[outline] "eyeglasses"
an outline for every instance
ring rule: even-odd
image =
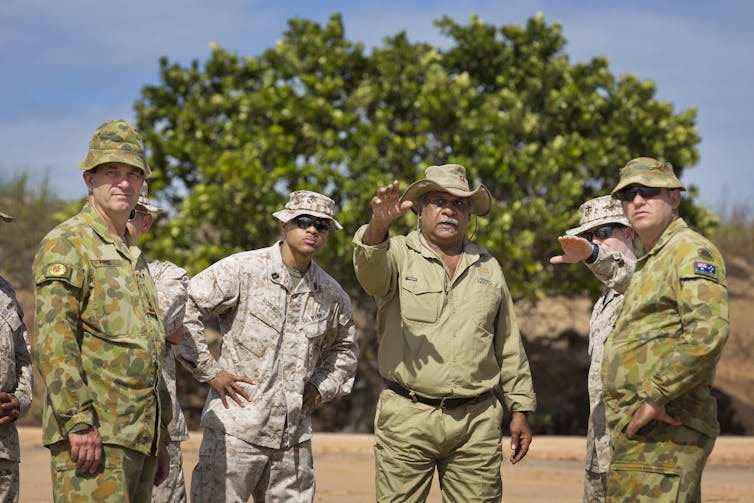
[[[331,229],[330,221],[327,219],[320,219],[307,215],[300,215],[294,219],[295,222],[298,228],[303,229],[307,229],[313,225],[317,231],[323,233]]]
[[[581,233],[577,236],[584,238],[590,242],[595,238],[602,240],[606,239],[611,236],[615,229],[626,227],[618,224],[613,225],[609,225],[601,226],[593,230]]]
[[[132,209],[129,215],[128,221],[130,222],[135,220],[137,215],[138,214],[149,215],[149,213],[140,210]]]
[[[628,202],[633,201],[638,193],[644,199],[650,199],[659,195],[662,189],[657,187],[635,186],[631,186],[623,189],[617,192],[616,195],[617,199]]]

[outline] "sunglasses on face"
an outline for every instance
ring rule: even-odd
[[[632,187],[624,188],[616,193],[617,199],[628,202],[633,201],[637,194],[641,196],[644,200],[653,198],[659,195],[662,188],[641,186],[634,186]]]
[[[150,214],[148,212],[140,211],[141,210],[132,209],[129,216],[128,221],[131,222],[135,220],[138,214],[146,215]]]
[[[621,225],[604,225],[606,226],[601,226],[593,230],[589,231],[579,234],[579,236],[591,242],[595,238],[602,240],[606,239],[611,236],[614,230],[620,228],[625,227]]]
[[[299,229],[307,229],[313,225],[317,231],[323,233],[330,230],[331,228],[329,220],[325,219],[319,219],[312,217],[308,215],[301,215],[293,219]]]

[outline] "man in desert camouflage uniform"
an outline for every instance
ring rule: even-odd
[[[608,195],[589,200],[580,206],[581,219],[578,227],[567,230],[566,235],[558,238],[565,254],[554,257],[549,261],[554,264],[583,262],[607,285],[593,307],[590,323],[588,352],[591,360],[588,375],[588,389],[590,408],[587,436],[586,462],[583,503],[604,503],[606,499],[606,485],[611,449],[602,391],[601,372],[605,342],[614,326],[623,304],[623,298],[635,266],[636,257],[633,251],[632,241],[634,234],[619,202]]]
[[[252,496],[257,501],[313,502],[315,485],[311,446],[311,413],[318,404],[351,392],[357,362],[358,350],[350,300],[339,284],[313,261],[313,256],[324,248],[333,228],[343,229],[335,218],[335,201],[316,192],[298,191],[292,193],[284,209],[273,214],[281,223],[283,239],[270,247],[236,254],[219,261],[191,279],[185,323],[200,353],[198,368],[210,368],[205,374],[195,373],[196,378],[211,385],[201,422],[204,432],[197,465],[192,475],[191,500],[204,502],[246,502]],[[219,359],[215,362],[205,347],[203,321],[210,316],[218,316],[222,340]]]
[[[33,380],[29,341],[26,327],[23,321],[23,313],[11,285],[0,276],[0,503],[19,502],[19,472],[20,450],[18,433],[14,422],[28,412],[32,399],[32,386]],[[10,222],[12,217],[0,211],[0,220]]]
[[[183,338],[181,331],[187,298],[188,276],[185,270],[169,261],[154,260],[146,257],[148,268],[155,285],[167,342],[162,359],[162,375],[170,394],[173,413],[172,419],[168,427],[170,442],[167,446],[170,457],[170,470],[166,479],[152,491],[152,503],[179,503],[186,502],[186,493],[183,472],[183,456],[180,443],[189,438],[187,425],[177,395],[176,372],[173,346],[181,343]],[[152,204],[148,196],[148,185],[145,180],[136,206],[128,220],[127,227],[133,243],[138,244],[142,236],[149,231],[156,215],[163,210]]]
[[[142,142],[135,130],[124,120],[105,122],[95,131],[85,158],[80,164],[88,191],[88,200],[80,212],[48,233],[41,243],[33,263],[36,309],[35,361],[46,385],[46,399],[43,414],[43,443],[50,448],[53,492],[56,502],[144,502],[149,500],[153,483],[161,482],[167,472],[169,458],[163,442],[168,442],[167,426],[171,416],[170,398],[159,370],[160,356],[164,350],[165,338],[155,291],[145,260],[137,246],[132,245],[126,226],[130,213],[136,204],[144,178],[150,175]]]
[[[613,197],[620,200],[629,222],[641,239],[647,253],[639,259],[614,330],[606,343],[602,374],[608,422],[612,433],[613,454],[608,476],[607,498],[608,502],[700,502],[702,471],[719,432],[716,401],[711,392],[716,366],[729,333],[726,272],[722,256],[711,242],[688,227],[678,212],[683,186],[674,173],[670,163],[648,158],[631,159],[621,171],[619,183],[612,192]]]
[[[457,164],[426,167],[424,179],[413,182],[399,198],[398,181],[378,188],[371,202],[372,215],[369,223],[355,233],[354,267],[359,282],[377,303],[378,365],[385,384],[375,413],[375,454],[377,502],[426,501],[434,472],[437,471],[445,502],[494,502],[502,499],[501,465],[504,409],[511,413],[511,463],[518,463],[527,454],[532,437],[526,414],[537,407],[528,361],[519,332],[512,300],[500,264],[488,251],[465,237],[473,215],[485,216],[492,207],[492,196],[483,184],[470,191],[465,168]],[[419,228],[405,236],[388,237],[389,226],[410,209],[417,213]]]

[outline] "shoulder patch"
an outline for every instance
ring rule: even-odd
[[[55,277],[62,278],[70,278],[70,268],[65,265],[61,263],[55,263],[49,265],[46,270],[46,276],[49,278]]]
[[[704,259],[712,261],[713,259],[714,261],[714,257],[710,250],[709,250],[705,248],[700,248],[698,251],[699,256]]]
[[[716,266],[710,263],[703,262],[699,261],[695,261],[695,274],[711,277],[717,279],[717,270]]]

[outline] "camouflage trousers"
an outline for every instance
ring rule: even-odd
[[[613,456],[608,474],[607,487],[607,499],[609,503],[625,502],[638,503],[646,502],[701,503],[701,478],[703,469],[716,440],[685,426],[675,427],[661,422],[653,421],[635,435],[628,435],[624,432],[612,432]]]
[[[288,503],[310,503],[314,501],[315,481],[311,445],[311,440],[286,449],[275,449],[254,445],[224,433],[205,428],[199,452],[199,462],[192,472],[191,491],[191,501],[205,503],[238,503],[247,502],[252,495],[255,503],[273,502]]]
[[[156,455],[151,456],[116,445],[103,444],[103,457],[97,470],[93,473],[80,473],[76,468],[76,463],[70,459],[70,445],[67,440],[50,445],[53,495],[55,503],[86,503],[91,502],[114,503],[146,503],[150,501],[157,463]]]
[[[19,463],[16,461],[4,459],[0,459],[0,502],[7,503],[18,503],[19,499]]]
[[[451,409],[444,409],[412,401],[386,389],[380,394],[375,417],[375,443],[376,493],[378,502],[424,502],[427,498],[435,471],[437,472],[444,501],[471,503],[499,503],[502,497],[501,465],[502,461],[502,406],[491,392],[487,398]]]
[[[606,499],[606,489],[607,473],[591,471],[587,469],[584,476],[584,492],[582,502],[585,503],[605,503]]]
[[[161,484],[153,488],[151,503],[186,503],[187,499],[183,471],[183,457],[181,449],[181,443],[178,441],[168,443],[167,447],[170,457],[170,470],[167,479]]]

